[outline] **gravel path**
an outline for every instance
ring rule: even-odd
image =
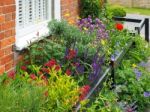
[[[127,14],[128,15],[125,17],[131,18],[140,19],[145,18],[149,18],[149,22],[150,20],[150,16],[143,15],[133,14]],[[129,29],[131,31],[136,31],[134,29],[137,25],[138,27],[138,23],[127,22],[124,24],[125,28]],[[146,68],[150,73],[150,56],[149,59],[147,63],[146,64]],[[145,31],[144,26],[141,32],[141,35],[144,39],[144,29]],[[150,30],[150,28],[148,29]],[[150,26],[150,23],[149,24]],[[149,36],[149,38],[150,38],[150,37]],[[149,31],[149,32],[150,32],[150,31]]]

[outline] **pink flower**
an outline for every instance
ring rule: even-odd
[[[69,69],[67,69],[65,73],[66,73],[66,75],[70,76],[71,74],[71,70]]]
[[[35,74],[31,74],[30,77],[32,80],[36,80],[36,78],[37,78]]]
[[[26,71],[27,69],[27,67],[25,66],[21,66],[21,70]]]
[[[51,68],[55,65],[56,65],[56,63],[55,59],[51,59],[50,61],[45,64],[44,65]]]
[[[12,79],[15,79],[15,71],[12,71],[8,73],[8,77]]]

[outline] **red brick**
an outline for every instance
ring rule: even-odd
[[[6,55],[13,53],[12,52],[12,46],[8,46],[8,47],[4,49],[5,56]]]
[[[5,65],[5,71],[7,71],[11,69],[12,69],[13,65],[13,61],[10,62]]]
[[[5,20],[5,16],[1,15],[0,16],[0,23],[3,23]]]
[[[1,32],[0,35],[0,40],[4,39],[4,32]]]
[[[2,75],[3,74],[5,70],[5,66],[0,66],[0,75]]]
[[[2,23],[2,27],[1,25],[3,31],[6,30],[11,29],[9,28],[15,27],[15,21],[11,21],[7,22],[6,21],[3,25]]]
[[[0,14],[2,14],[2,7],[0,5]]]
[[[5,31],[5,36],[4,34],[5,38],[11,37],[9,36],[12,36],[12,29]]]
[[[14,36],[16,33],[16,31],[14,27],[13,29],[11,29],[12,36]]]
[[[2,58],[1,59],[1,63],[0,64],[3,65],[7,64],[8,63],[13,60],[13,54],[10,54]]]
[[[15,4],[15,0],[4,0],[4,5],[6,5]]]
[[[12,19],[12,13],[9,13],[5,15],[5,21],[8,22],[6,21],[11,21]]]
[[[16,6],[15,5],[12,5],[8,6],[4,6],[3,8],[3,12],[4,14],[8,13],[15,12],[16,8]]]
[[[0,41],[0,48],[5,48],[10,45],[14,44],[15,40],[15,38],[14,37],[11,37],[4,39]]]
[[[3,57],[4,55],[4,50],[0,50],[0,57]]]
[[[16,12],[12,13],[12,20],[15,20],[16,18],[16,13],[14,13]]]

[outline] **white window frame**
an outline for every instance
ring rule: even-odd
[[[52,0],[48,0],[48,6],[51,6],[49,7],[48,8],[49,12],[47,13],[50,13],[46,16],[48,16],[48,20],[44,21],[34,25],[29,26],[25,27],[27,28],[19,29],[18,25],[18,21],[19,19],[17,15],[18,15],[18,9],[19,7],[18,0],[16,0],[16,34],[15,39],[16,37],[15,47],[17,51],[20,51],[29,46],[31,43],[41,39],[44,37],[48,36],[49,34],[49,30],[47,26],[48,26],[48,22],[52,20],[52,18],[55,19],[60,20],[61,18],[61,0],[53,0],[54,5],[53,7],[54,7],[53,11],[54,15],[53,16],[55,17],[52,17],[52,4]]]

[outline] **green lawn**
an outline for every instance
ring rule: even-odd
[[[124,9],[125,9],[127,13],[134,13],[144,15],[150,15],[150,9],[138,8],[130,8],[124,7]]]
[[[150,15],[150,9],[138,8],[131,8],[117,5],[111,5],[109,4],[108,6],[109,8],[120,7],[124,8],[127,13],[133,13],[143,15]]]

